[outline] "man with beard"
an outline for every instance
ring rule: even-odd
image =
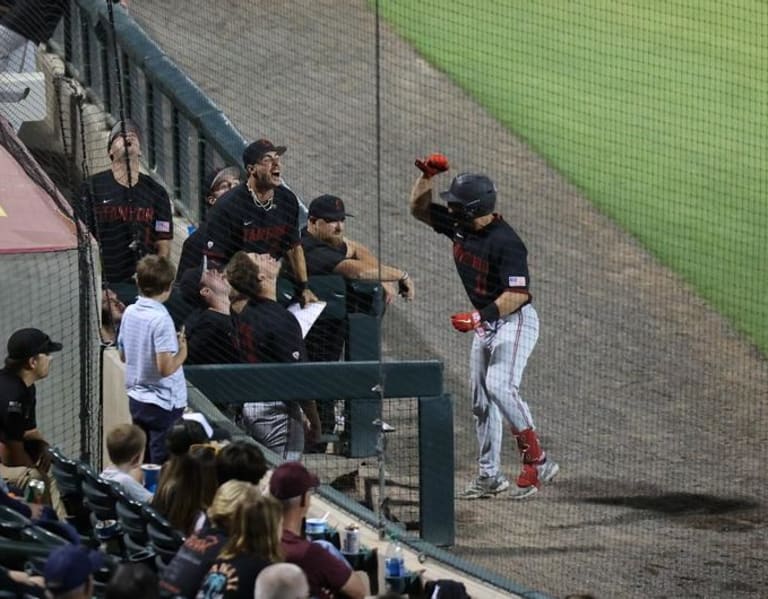
[[[281,156],[286,150],[286,146],[275,146],[270,140],[260,139],[247,146],[243,153],[243,161],[248,177],[245,183],[240,184],[218,200],[211,213],[208,226],[209,240],[207,256],[223,265],[238,251],[260,254],[268,253],[276,260],[287,258],[293,274],[296,295],[303,305],[318,299],[307,287],[307,273],[303,250],[300,243],[299,232],[300,205],[296,195],[282,184]]]

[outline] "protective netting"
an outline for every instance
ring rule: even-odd
[[[541,334],[521,384],[545,447],[563,468],[559,478],[529,502],[514,502],[505,496],[456,503],[456,553],[503,576],[558,596],[581,589],[603,596],[744,594],[757,597],[767,582],[764,562],[752,555],[767,517],[760,498],[765,487],[766,341],[767,161],[768,133],[766,47],[767,7],[760,3],[566,3],[477,5],[469,2],[319,2],[210,4],[196,0],[159,3],[133,0],[129,13],[249,140],[265,137],[287,147],[280,174],[306,203],[325,192],[341,196],[354,217],[346,221],[346,236],[365,244],[384,263],[408,271],[415,284],[416,300],[389,305],[382,321],[380,355],[386,360],[439,359],[445,364],[445,386],[455,399],[455,484],[459,492],[475,475],[477,450],[469,390],[469,339],[452,330],[449,315],[471,309],[454,269],[450,244],[408,215],[408,192],[416,173],[412,160],[437,149],[449,157],[453,171],[485,171],[500,189],[497,206],[528,246],[534,304],[541,319]],[[201,210],[202,173],[240,158],[209,153],[190,122],[126,56],[119,74],[103,22],[83,26],[100,28],[101,45],[63,36],[61,42],[80,79],[113,115],[134,117],[148,143],[143,157],[184,213],[196,220]],[[304,458],[326,479],[363,498],[370,457],[344,456],[343,436],[328,439],[326,452]],[[415,453],[402,441],[389,444],[393,492],[422,484],[411,477]],[[414,437],[415,408],[387,399],[383,415]],[[70,144],[106,166],[104,125],[98,140]],[[520,462],[511,437],[506,432],[502,472],[513,479]],[[340,403],[323,414],[325,432],[333,436],[348,406]],[[411,497],[393,497],[394,518],[409,523]],[[145,69],[161,69],[164,61],[152,59]],[[436,186],[446,190],[451,178],[442,175]],[[232,388],[232,395],[247,395],[251,389]],[[172,241],[177,256],[182,235]]]

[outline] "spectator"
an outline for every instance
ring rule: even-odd
[[[160,586],[166,593],[191,599],[197,594],[203,579],[215,560],[232,531],[233,519],[237,507],[242,503],[255,501],[260,495],[258,488],[253,484],[237,480],[230,480],[220,486],[207,513],[207,525],[200,531],[190,535],[166,568],[162,571]]]
[[[232,258],[226,269],[226,274],[231,286],[248,297],[248,302],[242,311],[235,316],[235,341],[242,361],[252,363],[297,363],[307,359],[300,327],[295,317],[276,301],[277,293],[277,279],[280,263],[268,254],[247,254],[238,251]],[[298,460],[304,448],[304,426],[301,408],[296,402],[245,402],[242,414],[245,427],[252,436],[265,446],[287,460]],[[314,401],[306,401],[301,404],[309,421],[310,440],[319,437],[319,418]]]
[[[167,192],[150,177],[140,172],[141,140],[138,126],[130,118],[115,124],[110,133],[107,146],[112,168],[94,175],[84,182],[80,191],[80,214],[99,244],[102,261],[102,276],[109,286],[114,289],[124,302],[131,303],[135,300],[136,290],[133,280],[140,258],[153,253],[168,259],[173,235],[173,224],[171,204]]]
[[[52,36],[68,4],[65,0],[16,0],[10,8],[0,19],[0,73],[6,71],[20,72],[25,70],[25,61],[23,57],[23,47],[29,43],[37,45],[46,41]]]
[[[17,597],[23,599],[48,599],[45,589],[45,580],[40,576],[31,576],[24,571],[14,570],[10,570],[0,565],[0,590],[15,594],[11,595],[6,595],[6,597]]]
[[[112,465],[106,467],[100,475],[103,479],[117,483],[125,494],[131,499],[143,503],[149,502],[152,498],[152,494],[143,485],[143,474],[140,468],[143,460],[146,444],[146,435],[141,428],[133,424],[122,424],[115,427],[108,433],[106,441],[108,455]]]
[[[271,565],[261,571],[256,580],[254,592],[254,599],[309,599],[309,587],[305,574],[296,564],[281,563]]]
[[[240,361],[234,343],[234,328],[230,312],[230,285],[223,273],[214,269],[206,269],[203,265],[186,270],[179,283],[179,288],[186,301],[198,309],[186,320],[185,331],[188,338],[188,351],[187,364],[201,364],[232,363]]]
[[[366,593],[365,585],[357,573],[353,572],[348,564],[334,556],[319,544],[310,542],[302,537],[302,524],[308,513],[312,492],[319,484],[318,478],[297,462],[285,462],[276,468],[271,477],[269,486],[271,495],[282,503],[283,515],[283,530],[281,546],[286,561],[298,565],[304,572],[307,578],[312,596],[321,599],[331,598],[340,592],[352,599],[362,599]]]
[[[104,599],[159,599],[160,595],[157,576],[149,567],[141,563],[120,563],[106,586],[104,594]]]
[[[162,468],[157,489],[150,504],[169,521],[173,527],[187,535],[201,529],[205,522],[205,510],[211,503],[216,489],[213,450],[207,447],[207,451],[179,453],[174,455]],[[176,426],[174,431],[182,427]]]
[[[255,485],[259,484],[268,469],[263,453],[254,443],[246,441],[234,441],[221,449],[216,456],[217,479],[220,486],[230,480],[244,481]]]
[[[198,593],[197,599],[253,599],[255,582],[259,573],[270,564],[281,561],[280,538],[281,506],[272,497],[264,496],[251,501],[239,503],[233,519],[232,534],[206,576]]]
[[[178,281],[186,270],[202,264],[209,236],[206,219],[208,211],[214,206],[217,200],[229,191],[240,184],[240,171],[238,167],[230,166],[215,170],[208,175],[204,187],[204,211],[202,220],[199,225],[187,238],[183,243],[178,266],[177,279]]]
[[[268,253],[277,260],[287,257],[293,274],[296,294],[302,304],[318,300],[308,288],[306,266],[299,236],[299,202],[295,194],[282,184],[281,156],[286,150],[286,146],[275,146],[267,139],[261,139],[248,145],[243,152],[244,165],[248,175],[247,181],[237,186],[217,201],[208,221],[209,243],[208,256],[224,264],[238,251]]]
[[[56,548],[49,554],[44,567],[44,576],[46,588],[53,599],[91,599],[94,588],[93,574],[101,569],[104,564],[103,555],[97,551],[90,551],[84,546],[67,544]]]
[[[113,345],[116,341],[120,323],[125,310],[125,305],[113,290],[109,289],[103,289],[101,303],[101,339],[103,344],[108,345]]]
[[[48,377],[53,352],[61,351],[63,345],[52,341],[48,335],[35,328],[26,328],[15,331],[7,341],[7,353],[4,368],[0,369],[0,476],[23,491],[32,479],[45,481],[46,490],[42,501],[52,506],[61,518],[66,514],[54,478],[48,476],[50,461],[47,442],[37,426],[36,417],[36,382]]]
[[[146,454],[151,463],[162,464],[167,457],[165,438],[170,427],[180,418],[187,403],[187,391],[182,366],[187,356],[186,338],[183,329],[177,336],[171,318],[162,303],[169,298],[175,272],[173,266],[166,257],[149,255],[141,259],[137,266],[137,280],[140,296],[137,302],[127,308],[123,317],[118,338],[118,347],[122,358],[126,363],[126,391],[129,398],[129,407],[133,422],[142,428],[147,436],[148,450]]]

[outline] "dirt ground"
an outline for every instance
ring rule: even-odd
[[[532,406],[545,445],[563,469],[557,482],[529,502],[516,503],[504,498],[457,504],[457,554],[526,586],[558,597],[578,591],[601,597],[764,597],[768,586],[768,510],[764,502],[768,479],[768,369],[765,359],[683,282],[597,211],[543,160],[486,114],[471,98],[384,27],[381,34],[381,164],[377,168],[375,20],[365,3],[355,0],[298,0],[289,3],[227,0],[213,4],[201,0],[131,1],[132,13],[249,138],[265,135],[288,146],[284,177],[306,200],[329,191],[343,196],[355,218],[348,221],[348,236],[366,242],[388,262],[407,268],[417,284],[417,300],[393,306],[385,318],[386,355],[399,358],[439,358],[445,362],[448,388],[455,398],[457,489],[474,475],[475,443],[467,396],[467,361],[470,339],[450,330],[448,315],[469,307],[453,269],[449,245],[407,215],[407,194],[414,175],[413,157],[437,148],[462,170],[482,169],[496,179],[501,192],[499,209],[528,243],[536,304],[543,328],[527,372],[522,391]],[[510,476],[515,470],[510,441],[505,460]]]

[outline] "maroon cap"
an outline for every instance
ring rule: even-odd
[[[276,468],[271,477],[270,482],[270,494],[277,499],[283,500],[301,496],[309,490],[318,487],[320,483],[318,477],[310,472],[299,462],[285,462]]]
[[[265,155],[273,151],[279,155],[285,154],[287,146],[276,146],[270,141],[266,139],[259,139],[246,147],[243,152],[243,160],[245,168],[260,161]]]

